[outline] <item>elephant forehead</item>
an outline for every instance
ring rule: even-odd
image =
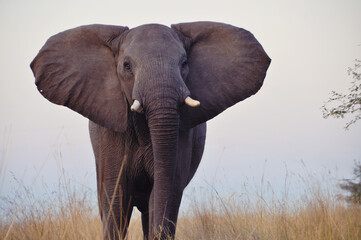
[[[182,45],[173,31],[168,27],[162,25],[154,24],[147,25],[143,25],[133,29],[130,31],[125,42],[127,47],[134,48],[144,53],[148,53],[152,51],[158,50],[169,50],[173,52],[177,49],[182,49]]]
[[[146,24],[148,25],[143,25],[135,28],[131,30],[130,35],[133,39],[137,39],[138,40],[146,38],[150,39],[161,39],[163,38],[168,40],[172,38],[173,38],[172,32],[170,28],[166,26],[157,24]]]

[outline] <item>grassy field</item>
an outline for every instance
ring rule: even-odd
[[[337,197],[335,193],[326,189],[320,189],[317,184],[308,184],[307,189],[296,198],[290,196],[286,193],[279,198],[273,197],[266,201],[263,196],[263,190],[256,191],[243,194],[235,193],[222,198],[212,186],[201,194],[194,194],[193,199],[188,199],[190,203],[186,210],[181,213],[178,221],[176,239],[220,239],[254,239],[258,240],[267,239],[310,239],[350,239],[354,240],[361,239],[361,207],[348,205]],[[0,239],[8,240],[19,239],[55,239],[73,240],[86,239],[102,239],[102,224],[98,215],[97,205],[91,201],[95,195],[83,189],[77,189],[70,187],[66,184],[62,185],[56,193],[50,193],[46,196],[35,196],[30,189],[20,184],[20,189],[14,197],[1,198],[0,203],[1,212],[0,231]],[[142,239],[141,223],[139,214],[134,214],[129,229],[128,239]],[[197,199],[197,195],[203,197]]]

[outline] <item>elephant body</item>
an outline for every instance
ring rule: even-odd
[[[99,208],[103,224],[104,239],[117,239],[125,237],[133,207],[137,207],[142,213],[142,224],[145,239],[157,239],[174,238],[179,208],[183,191],[195,173],[203,154],[206,132],[206,121],[214,117],[229,107],[255,94],[261,87],[271,60],[251,33],[243,29],[222,23],[206,22],[173,24],[171,28],[156,24],[143,25],[132,29],[120,26],[100,25],[82,26],[62,32],[50,38],[45,44],[31,64],[39,92],[51,102],[65,106],[90,119],[89,128],[96,164]]]
[[[112,234],[115,236],[120,229],[127,229],[132,212],[134,206],[142,213],[142,222],[145,235],[147,237],[149,230],[149,214],[153,212],[153,204],[149,203],[152,192],[154,179],[154,163],[152,146],[148,128],[144,118],[138,115],[134,117],[134,124],[125,132],[121,133],[113,131],[90,121],[89,126],[90,135],[96,161],[96,166],[98,189],[98,200],[100,212],[102,219],[115,217],[120,227],[117,231],[113,224],[108,225],[109,221],[103,221],[105,230],[104,235]],[[176,196],[177,203],[172,211],[175,220],[177,219],[178,211],[184,189],[188,184],[194,175],[199,164],[204,150],[206,131],[206,122],[188,130],[179,130],[179,136],[177,158],[175,177],[176,187],[173,192]],[[108,203],[114,198],[113,204]],[[110,205],[114,208],[110,211]],[[109,213],[114,215],[108,217]]]

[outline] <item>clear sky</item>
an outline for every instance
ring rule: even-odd
[[[81,25],[97,23],[134,27],[145,23],[157,23],[168,25],[175,23],[205,20],[223,22],[247,29],[253,33],[272,59],[264,85],[258,94],[236,105],[209,122],[206,149],[201,165],[189,189],[209,183],[214,184],[218,189],[227,188],[236,189],[246,181],[260,182],[263,175],[277,191],[287,175],[297,175],[307,171],[319,176],[332,171],[330,178],[337,179],[351,176],[354,160],[361,161],[361,123],[352,126],[348,132],[343,129],[346,120],[323,119],[320,108],[332,90],[346,91],[351,80],[347,73],[347,67],[352,66],[355,58],[361,59],[361,1],[355,0],[254,1],[226,0],[219,1],[191,0],[176,1],[162,0],[143,1],[76,1],[72,0],[52,1],[47,0],[41,1],[0,0],[0,162],[0,195],[8,195],[17,184],[14,177],[41,191],[41,182],[46,182],[51,188],[59,180],[61,165],[74,182],[92,189],[96,188],[94,160],[87,129],[88,125],[86,119],[68,109],[50,103],[37,92],[29,65],[47,39],[58,32]]]

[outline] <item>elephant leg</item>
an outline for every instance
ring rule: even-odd
[[[129,166],[131,156],[128,158],[121,156],[125,156],[124,147],[121,143],[124,136],[113,132],[92,122],[89,122],[89,130],[94,153],[96,160],[97,186],[98,188],[98,199],[101,217],[103,224],[103,233],[104,239],[117,239],[125,237],[127,229],[132,212],[134,199],[131,198],[133,191],[133,182],[129,181],[129,178],[126,174],[126,170]]]
[[[121,190],[118,186],[119,191],[114,191],[114,187],[111,191],[107,191],[105,198],[106,204],[103,199],[102,218],[104,235],[104,239],[123,239],[126,237],[127,231],[132,213],[133,209],[133,203],[130,195],[125,193],[128,191]],[[109,192],[116,193],[112,196],[110,196]]]
[[[135,204],[140,212],[141,212],[141,216],[143,235],[143,239],[147,240],[151,238],[149,237],[150,233],[149,234],[150,227],[150,216],[151,214],[149,212],[149,201],[150,193],[149,195],[139,201],[135,201],[136,202]],[[139,200],[139,198],[137,199]]]
[[[104,239],[120,239],[125,238],[134,205],[132,197],[132,189],[130,183],[126,181],[127,177],[122,171],[122,167],[117,164],[114,165],[110,164],[111,162],[104,161],[103,169],[98,168],[98,190],[100,210],[103,224]]]
[[[104,184],[105,191],[100,193],[99,199],[100,197],[101,201],[101,210],[102,214],[101,216],[103,224],[103,234],[104,240],[113,239],[119,239],[119,236],[121,236],[120,229],[121,216],[123,215],[119,212],[121,212],[119,195],[112,195],[114,188],[108,186],[110,185],[108,183],[106,187]]]
[[[142,220],[142,224],[143,234],[144,240],[148,240],[149,238],[149,215],[148,208],[146,211],[142,212],[141,218]]]
[[[130,222],[131,214],[132,216],[133,207],[132,200],[130,199],[125,199],[123,200],[122,213],[122,220],[120,223],[120,227],[121,231],[120,232],[122,233],[122,237],[125,238],[127,234],[127,230]]]

